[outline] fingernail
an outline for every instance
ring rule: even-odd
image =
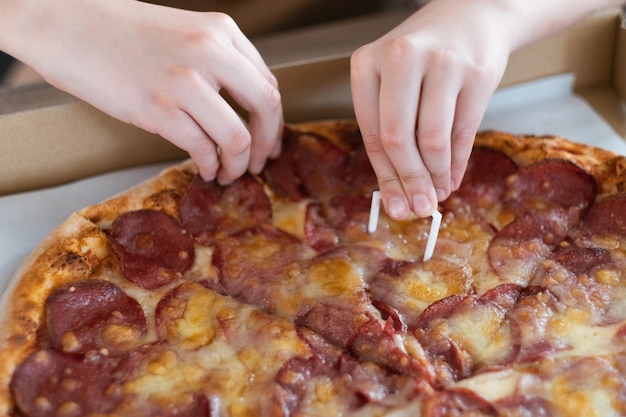
[[[412,200],[413,206],[413,210],[415,214],[421,217],[425,217],[430,215],[434,210],[431,202],[425,194],[419,194],[414,196]]]
[[[388,200],[388,214],[393,218],[398,220],[406,218],[409,210],[404,200],[404,199],[393,197]]]
[[[446,190],[440,189],[436,189],[436,193],[438,200],[438,201],[442,201],[446,199],[447,195],[447,194]]]

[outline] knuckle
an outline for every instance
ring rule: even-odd
[[[399,177],[394,173],[386,175],[385,175],[379,178],[379,184],[382,189],[391,189],[399,187],[401,187],[401,181]]]
[[[441,153],[446,151],[448,147],[448,139],[441,132],[437,131],[428,131],[421,133],[420,131],[419,140],[419,145],[420,151],[430,153]]]
[[[245,129],[238,129],[233,132],[230,136],[228,142],[223,146],[227,149],[223,149],[229,152],[228,153],[236,156],[241,155],[248,151],[250,147],[251,143],[251,136],[249,132]]]
[[[362,140],[365,148],[368,153],[378,153],[383,151],[383,147],[378,134],[374,132],[362,132]]]
[[[381,134],[381,141],[384,148],[391,150],[397,150],[402,149],[409,145],[414,141],[414,137],[411,137],[411,135],[404,134],[399,131],[392,129]]]
[[[401,36],[395,38],[390,41],[386,49],[386,59],[391,61],[389,62],[401,62],[405,60],[407,56],[411,56],[415,54],[415,53],[418,48],[416,41],[411,37],[405,36]],[[392,61],[394,60],[402,60],[400,61]]]
[[[369,45],[364,45],[355,50],[352,54],[350,58],[350,64],[351,70],[353,69],[359,75],[358,69],[369,63],[370,59],[370,49]]]
[[[279,90],[276,86],[269,82],[265,82],[262,92],[263,107],[273,113],[281,109],[282,103],[282,98]]]
[[[229,14],[222,12],[209,12],[205,14],[208,20],[207,25],[209,27],[213,27],[217,26],[222,27],[229,29],[237,28],[237,25],[235,21]]]
[[[425,172],[415,171],[404,173],[399,177],[401,182],[406,186],[410,187],[423,184],[429,179],[429,175]]]
[[[455,146],[469,146],[474,142],[475,138],[475,132],[471,129],[463,127],[464,128],[457,128],[453,130],[451,140]]]

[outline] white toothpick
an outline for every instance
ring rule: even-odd
[[[374,191],[372,194],[370,213],[368,227],[368,232],[373,233],[376,231],[378,223],[380,208],[380,203],[381,199],[380,195],[380,191]]]
[[[435,210],[432,215],[432,220],[424,254],[423,260],[424,262],[430,260],[433,254],[438,235],[442,217],[442,214],[437,210]]]

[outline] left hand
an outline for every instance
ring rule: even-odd
[[[489,0],[434,0],[383,37],[357,50],[351,59],[351,84],[355,111],[368,155],[378,179],[383,203],[388,214],[394,219],[404,219],[413,211],[418,217],[429,216],[436,209],[438,201],[444,200],[460,185],[480,122],[490,98],[502,78],[512,45],[507,27],[507,20],[515,18]]]

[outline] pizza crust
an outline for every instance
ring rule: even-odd
[[[103,202],[87,207],[73,214],[49,234],[22,263],[11,280],[0,301],[0,355],[3,359],[3,365],[0,369],[0,415],[8,415],[12,405],[11,394],[8,389],[11,376],[17,365],[23,361],[35,350],[37,341],[37,329],[43,325],[43,306],[48,296],[54,289],[74,280],[88,277],[110,255],[107,242],[101,228],[108,228],[113,220],[122,213],[143,208],[158,208],[166,211],[172,204],[172,199],[181,198],[170,190],[184,190],[189,181],[198,172],[194,163],[189,159],[164,170],[157,175]]]

